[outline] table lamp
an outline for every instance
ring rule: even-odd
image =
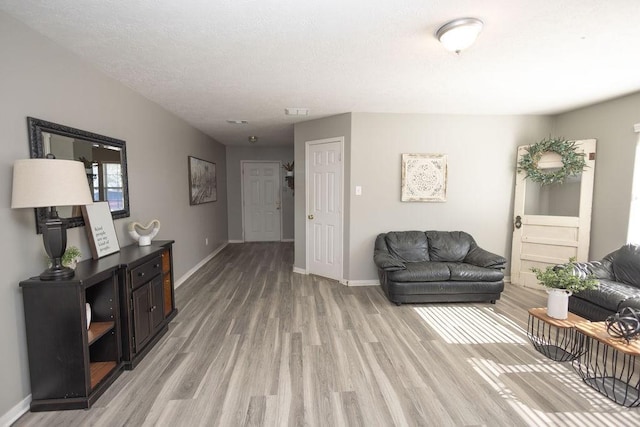
[[[81,162],[70,160],[34,158],[15,160],[13,172],[12,208],[47,208],[46,220],[41,229],[45,249],[50,259],[51,266],[40,274],[40,280],[62,280],[72,278],[75,270],[63,266],[61,259],[66,249],[67,238],[65,218],[59,218],[56,206],[72,206],[92,204],[93,200],[89,187],[84,166]]]

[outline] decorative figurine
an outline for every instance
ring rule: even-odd
[[[128,232],[131,237],[138,242],[139,246],[148,246],[151,244],[151,240],[157,235],[160,229],[160,222],[154,218],[148,225],[144,226],[136,222],[129,223],[128,228]]]

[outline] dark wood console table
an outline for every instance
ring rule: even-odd
[[[120,252],[95,260],[88,260],[78,263],[74,277],[70,280],[42,281],[37,277],[20,282],[23,295],[32,398],[31,411],[89,408],[117,377],[123,369],[132,369],[168,329],[168,323],[177,313],[174,296],[172,256],[172,241],[154,241],[151,246],[141,247],[134,245],[121,248]],[[85,302],[91,305],[91,323],[88,329]]]

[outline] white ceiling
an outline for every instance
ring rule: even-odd
[[[226,145],[247,144],[247,135],[258,135],[260,145],[292,144],[294,122],[348,112],[490,114],[546,114],[559,112],[640,90],[640,0],[629,0],[147,0],[0,0],[0,8],[83,58],[116,79],[169,110]],[[459,56],[445,50],[433,36],[437,28],[452,18],[475,16],[486,23],[477,43]],[[285,117],[285,107],[305,107],[311,109],[308,118]],[[248,119],[249,125],[230,125],[226,119]]]

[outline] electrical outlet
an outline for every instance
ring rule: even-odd
[[[205,245],[208,246],[209,242],[208,238],[205,238]]]

